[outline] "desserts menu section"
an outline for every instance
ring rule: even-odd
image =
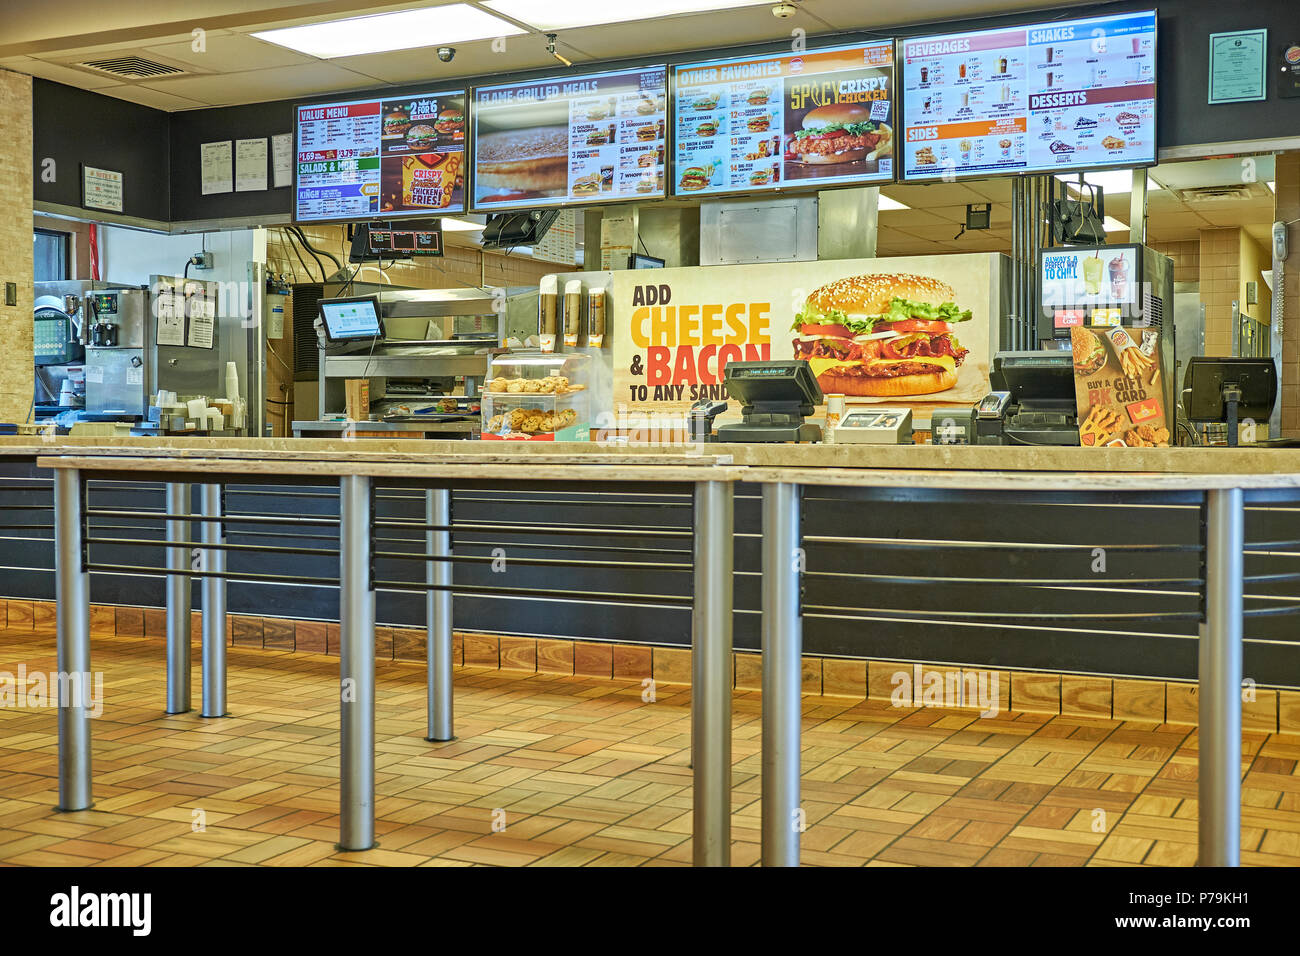
[[[359,218],[381,213],[386,217],[464,212],[465,91],[300,106],[297,110],[296,147],[295,220],[303,222]]]
[[[893,180],[893,117],[894,49],[892,41],[779,56],[711,61],[674,67],[675,193],[728,193],[793,186]]]
[[[631,70],[474,89],[474,207],[487,210],[558,204],[656,198],[665,196],[666,93],[666,65]]]
[[[913,180],[1008,172],[1036,172],[1151,163],[1155,160],[1155,93],[1156,13],[1136,13],[904,41],[902,54],[905,120],[904,178]]]

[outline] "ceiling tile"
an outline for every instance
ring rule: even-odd
[[[545,50],[545,41],[535,36],[508,37],[504,52],[494,52],[490,41],[457,45],[455,59],[449,64],[441,63],[433,48],[427,48],[333,59],[329,62],[333,65],[374,77],[384,82],[407,84],[418,83],[468,85],[467,77],[482,77],[502,73],[552,67],[560,73],[566,69]]]
[[[28,57],[18,57],[5,62],[5,68],[82,89],[96,91],[104,91],[108,88],[120,85],[122,80],[91,71],[79,69]]]
[[[194,76],[148,82],[140,85],[146,88],[216,105],[228,105],[296,98],[311,94],[364,88],[376,85],[372,78],[325,63],[316,62],[305,65],[220,75]]]
[[[201,101],[131,85],[124,85],[98,91],[120,99],[171,112],[192,109],[203,108],[211,104]]]
[[[147,55],[159,56],[185,64],[195,70],[210,73],[241,72],[317,62],[314,58],[244,34],[225,31],[213,31],[206,34],[204,51],[196,52],[193,48],[193,40],[189,38],[178,43],[154,44],[142,48]]]

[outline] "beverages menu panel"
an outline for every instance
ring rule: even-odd
[[[665,195],[667,76],[666,64],[629,70],[474,89],[474,207],[486,211],[590,202],[661,198]]]
[[[1008,172],[1045,172],[1154,163],[1156,148],[1156,13],[1152,11],[942,36],[903,40],[904,179],[918,180],[978,176]]]
[[[682,65],[674,68],[675,194],[720,194],[779,188],[893,180],[894,174],[894,47],[892,41],[784,55],[720,60]]]
[[[382,214],[385,218],[465,212],[464,177],[466,92],[462,90],[299,106],[296,112],[295,221],[303,222],[356,219]]]

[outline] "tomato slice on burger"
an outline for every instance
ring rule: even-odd
[[[805,324],[800,327],[800,334],[816,336],[852,339],[854,334],[845,326],[840,324]]]
[[[890,323],[879,323],[874,326],[873,332],[894,331],[902,333],[915,332],[922,332],[930,334],[940,334],[952,331],[949,322],[938,320],[909,319]]]

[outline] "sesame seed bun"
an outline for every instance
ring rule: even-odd
[[[808,302],[824,312],[834,309],[849,315],[878,315],[887,313],[891,301],[894,297],[936,305],[955,300],[955,292],[949,284],[935,278],[910,274],[869,274],[839,279],[815,290],[808,296]]]
[[[802,128],[806,130],[814,130],[833,124],[850,124],[866,122],[870,119],[870,109],[856,103],[836,103],[815,108],[805,115],[802,122]]]

